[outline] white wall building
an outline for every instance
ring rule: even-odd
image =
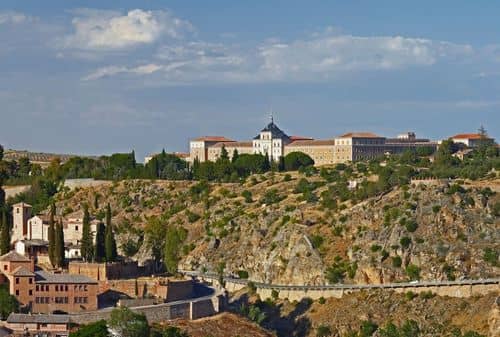
[[[280,157],[284,156],[284,150],[285,146],[292,142],[291,141],[290,137],[281,130],[274,122],[271,117],[271,122],[263,129],[260,132],[253,140],[253,153],[265,155],[269,156],[269,159],[275,161],[279,161]]]

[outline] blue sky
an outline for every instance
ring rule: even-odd
[[[439,139],[461,132],[473,132],[483,123],[493,137],[500,138],[500,19],[500,3],[492,1],[424,1],[414,2],[386,1],[119,1],[54,1],[19,1],[3,0],[0,4],[0,143],[9,148],[88,154],[104,154],[135,149],[140,161],[145,154],[165,148],[169,151],[186,151],[189,138],[204,135],[223,135],[237,139],[250,139],[266,123],[271,109],[275,112],[277,122],[288,133],[329,139],[346,131],[373,131],[389,137],[409,129],[421,136]]]

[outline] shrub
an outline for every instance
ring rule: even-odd
[[[489,248],[484,249],[483,258],[483,260],[492,266],[496,267],[498,264],[499,252],[493,249],[488,247]]]
[[[248,279],[249,275],[248,271],[244,270],[239,270],[238,269],[237,274],[240,279]]]
[[[192,223],[193,223],[200,219],[202,217],[198,214],[190,211],[191,210],[186,210],[185,212],[187,216],[189,222]]]
[[[400,268],[402,264],[402,260],[400,256],[396,256],[392,257],[392,266],[396,268]]]
[[[417,266],[413,264],[411,264],[407,266],[405,270],[406,275],[411,279],[409,280],[419,280],[420,278],[420,273],[421,269]]]
[[[436,214],[441,210],[441,206],[437,205],[434,205],[432,208],[432,212]]]
[[[291,181],[292,179],[291,175],[287,173],[287,175],[286,173],[283,180],[286,182]]]
[[[108,335],[108,331],[107,327],[106,322],[105,320],[101,320],[96,322],[85,325],[82,325],[77,331],[71,332],[69,336],[72,337],[107,337]]]
[[[412,241],[410,237],[405,236],[401,238],[400,241],[401,246],[405,249],[408,248]]]
[[[382,249],[383,248],[379,245],[375,244],[371,246],[370,249],[372,252],[376,252]]]
[[[245,189],[242,193],[242,197],[244,198],[246,203],[252,203],[253,201],[252,197],[252,193],[250,191],[246,190]]]
[[[414,221],[410,221],[405,224],[406,231],[407,230],[409,232],[415,232],[417,230],[418,226],[418,224]]]
[[[323,243],[324,241],[324,240],[323,236],[319,235],[312,235],[311,238],[311,243],[315,249],[319,249]]]
[[[317,327],[316,336],[319,337],[326,337],[330,336],[332,332],[330,326],[326,325],[321,325]]]
[[[436,296],[432,291],[425,291],[420,293],[420,298],[424,299],[428,299],[432,298]]]
[[[262,205],[263,204],[270,205],[276,203],[277,203],[284,199],[286,197],[279,195],[279,194],[277,189],[271,189],[267,191],[266,192],[260,201]]]
[[[405,298],[409,301],[413,300],[414,298],[418,296],[417,294],[411,291],[409,291],[405,293]]]
[[[326,303],[326,299],[324,297],[320,297],[318,300],[318,303],[322,305]]]
[[[279,292],[277,290],[273,289],[271,293],[271,297],[273,300],[277,300],[279,297]]]
[[[366,321],[362,321],[359,333],[359,337],[369,337],[373,335],[378,328],[378,325],[372,321],[370,320]]]

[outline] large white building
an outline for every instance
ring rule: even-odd
[[[292,142],[291,141],[290,137],[279,128],[274,122],[273,118],[271,118],[271,122],[263,129],[260,132],[253,140],[252,144],[253,148],[253,153],[258,154],[267,155],[270,159],[274,161],[278,161],[280,157],[284,156],[285,146]]]

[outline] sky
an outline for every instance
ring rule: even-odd
[[[271,110],[277,124],[290,135],[308,136],[320,139],[332,138],[348,131],[371,131],[389,137],[409,130],[429,139],[443,139],[462,132],[474,132],[483,124],[493,137],[500,138],[500,19],[500,1],[417,1],[285,1],[183,0],[157,1],[1,0],[0,5],[0,144],[7,148],[49,152],[99,155],[135,150],[139,162],[148,154],[160,151],[187,151],[189,139],[204,135],[221,135],[238,140],[252,139],[268,122]]]

